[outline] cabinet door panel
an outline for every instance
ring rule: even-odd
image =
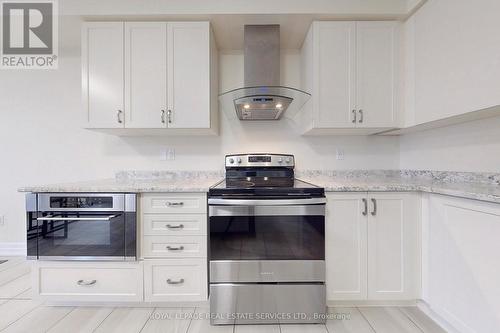
[[[315,87],[314,91],[317,92],[317,96],[313,96],[315,99],[315,127],[322,128],[343,128],[355,127],[356,124],[352,122],[353,118],[352,111],[355,107],[355,22],[314,22],[314,70],[316,74]]]
[[[171,112],[171,121],[167,126],[171,128],[210,128],[210,30],[208,22],[179,22],[175,23],[168,23],[167,27],[168,53],[168,101]]]
[[[500,290],[497,285],[500,278],[500,267],[498,263],[498,253],[500,249],[498,238],[500,231],[500,205],[496,204],[459,198],[436,195],[430,195],[430,202],[427,245],[427,255],[422,260],[427,272],[424,299],[434,311],[461,332],[497,332],[500,325]]]
[[[366,193],[336,194],[328,194],[326,232],[326,273],[327,295],[327,300],[359,300],[366,299],[367,295],[367,218],[362,214],[364,210],[364,204],[363,199],[366,199]]]
[[[146,22],[126,22],[125,27],[125,89],[126,95],[125,104],[127,124],[126,128],[159,128],[166,127],[166,114],[162,118],[162,111],[166,112],[167,103],[166,99],[167,91],[167,44],[166,23]]]
[[[83,72],[83,99],[89,128],[123,128],[125,124],[124,117],[124,100],[123,96],[124,86],[124,74],[123,67],[124,63],[123,50],[123,22],[96,22],[83,24],[82,52]]]
[[[420,206],[414,194],[395,193],[377,194],[371,193],[369,197],[370,209],[368,220],[368,299],[380,300],[416,299],[416,285],[415,280],[418,272],[416,268],[417,262],[417,244],[420,216]]]
[[[396,107],[395,98],[396,58],[396,46],[397,40],[396,31],[397,25],[393,22],[357,22],[356,25],[356,74],[356,99],[357,109],[362,111],[362,115],[358,113],[358,127],[389,127],[397,125]]]

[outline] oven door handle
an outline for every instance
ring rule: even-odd
[[[317,198],[295,199],[228,199],[212,198],[208,198],[208,205],[243,206],[276,206],[299,205],[305,205],[326,204],[326,198]]]
[[[118,216],[116,215],[109,215],[111,216],[101,217],[97,217],[93,218],[89,217],[85,218],[86,217],[81,218],[63,217],[45,217],[37,218],[37,221],[65,221],[69,220],[74,221],[109,221],[114,218]]]

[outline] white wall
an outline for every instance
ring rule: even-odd
[[[24,240],[24,206],[23,195],[16,192],[17,188],[24,185],[83,180],[112,177],[116,171],[126,169],[156,170],[160,169],[213,170],[223,169],[223,154],[235,152],[288,152],[296,154],[299,169],[336,168],[399,168],[399,147],[397,138],[387,137],[300,137],[286,121],[262,123],[229,122],[221,112],[221,135],[212,137],[117,137],[82,129],[77,120],[81,114],[80,91],[80,27],[78,18],[65,17],[60,20],[60,56],[59,69],[50,71],[0,71],[0,151],[2,155],[0,166],[0,216],[5,216],[5,225],[0,227],[0,242],[19,242]],[[220,56],[221,90],[239,87],[243,81],[243,56],[237,53]],[[283,63],[283,83],[298,87],[300,82],[297,52],[286,52]],[[171,147],[176,149],[176,160],[169,162],[159,160],[161,147]],[[335,161],[335,148],[344,148],[345,160]]]
[[[400,166],[404,169],[441,170],[485,172],[500,172],[500,117],[496,117],[453,126],[400,136]]]

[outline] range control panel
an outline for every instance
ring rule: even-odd
[[[294,156],[289,154],[276,154],[264,153],[262,154],[237,154],[227,155],[225,159],[225,167],[227,168],[242,167],[246,168],[253,167],[288,167],[293,168],[295,164]]]

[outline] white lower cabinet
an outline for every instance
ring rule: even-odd
[[[157,259],[144,261],[145,297],[145,301],[168,301],[172,302],[193,301],[203,301],[207,299],[208,286],[207,277],[207,263],[206,258],[196,259],[173,259],[161,260]]]
[[[423,216],[423,299],[434,312],[460,332],[470,332],[493,333],[500,332],[500,290],[499,286],[500,276],[499,254],[500,250],[500,204],[490,203],[467,199],[437,195],[424,195],[424,203],[428,204],[428,214]]]
[[[420,277],[419,263],[419,238],[421,205],[419,195],[407,193],[361,193],[327,193],[326,252],[326,260],[327,300],[332,301],[361,300],[413,300],[417,298]]]
[[[36,298],[50,301],[75,302],[79,301],[90,302],[99,301],[108,302],[143,301],[143,262],[70,262],[38,261],[33,264],[34,284],[34,294]]]
[[[208,297],[207,250],[207,200],[206,193],[148,193],[141,195],[142,253],[144,260],[144,289],[146,302],[179,302],[206,301]]]
[[[367,298],[367,217],[362,215],[364,209],[363,200],[367,198],[367,193],[327,193],[326,232],[325,240],[326,246],[326,269],[327,291],[327,300],[362,300]]]

